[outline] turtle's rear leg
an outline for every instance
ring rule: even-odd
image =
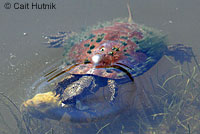
[[[185,62],[191,62],[191,59],[194,58],[194,60],[200,72],[200,67],[198,62],[193,52],[192,47],[186,46],[182,44],[174,44],[176,45],[172,45],[168,46],[168,50],[165,54],[168,56],[170,56],[174,57],[175,61],[179,61],[182,65]]]
[[[166,53],[167,56],[171,56],[174,57],[175,61],[179,61],[182,65],[184,62],[191,62],[191,60],[194,56],[193,52],[192,47],[186,46],[182,44],[174,44],[176,45],[172,45],[168,46],[168,51]]]

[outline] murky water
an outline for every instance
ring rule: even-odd
[[[4,0],[0,2],[0,53],[0,91],[11,98],[15,104],[19,107],[26,97],[26,89],[30,87],[34,81],[38,79],[39,74],[48,67],[53,64],[58,60],[62,58],[63,48],[58,48],[52,49],[43,44],[44,40],[41,36],[54,34],[60,31],[66,31],[70,30],[75,31],[80,31],[83,27],[95,25],[98,22],[108,21],[114,18],[128,16],[125,0],[83,0],[70,0],[66,1],[62,0],[55,1],[56,9],[49,10],[15,9],[5,9],[4,5],[7,1]],[[200,18],[199,14],[200,10],[200,0],[167,0],[134,0],[131,4],[134,15],[134,19],[137,23],[141,23],[155,28],[163,30],[163,32],[168,34],[169,40],[172,44],[177,43],[182,43],[192,46],[197,59],[199,59],[200,45],[199,47],[200,37]],[[1,101],[6,103],[0,103],[1,108],[0,113],[1,122],[7,125],[1,125],[0,129],[0,133],[14,133],[17,128],[16,120],[11,115],[10,110],[17,114],[16,108],[9,109],[5,104],[12,105],[5,98],[1,96]],[[152,82],[156,85],[158,82],[156,75],[154,75],[156,71],[156,67],[160,68],[159,77],[166,79],[171,75],[165,77],[161,75],[173,68],[171,63],[166,59],[162,59],[159,64],[142,77],[136,79],[136,83],[138,83],[139,89],[144,89],[143,85],[145,77],[151,75]],[[125,120],[118,126],[119,128],[116,133],[127,132],[131,133],[131,124],[127,125]],[[181,124],[177,125],[187,133],[190,125],[191,131],[193,131],[192,124],[187,117],[185,120],[189,122],[185,124]],[[16,2],[23,4],[27,1],[21,0],[16,0],[10,3],[12,4]],[[100,129],[108,123],[107,121],[96,128]],[[167,127],[163,127],[164,122],[160,127],[160,130],[166,131]],[[104,133],[109,133],[113,128],[102,131]],[[145,85],[145,89],[153,86],[149,83]],[[192,74],[193,68],[190,64],[191,72]],[[44,3],[50,3],[46,0],[43,0]],[[172,126],[169,130],[175,130]],[[195,109],[197,113],[200,110]],[[147,131],[152,134],[153,131]],[[175,131],[176,133],[180,133],[180,131]],[[186,64],[183,68],[187,68]],[[85,130],[86,132],[90,132],[89,130]],[[31,3],[35,1],[28,1]],[[172,86],[175,83],[171,83]]]

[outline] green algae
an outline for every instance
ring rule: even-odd
[[[94,49],[95,47],[95,45],[91,45],[93,46],[90,46],[90,50]]]
[[[91,45],[89,44],[84,44],[84,47],[89,47]]]

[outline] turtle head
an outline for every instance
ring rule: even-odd
[[[22,113],[27,113],[31,115],[36,118],[43,119],[49,117],[47,118],[52,118],[58,120],[61,118],[64,112],[61,107],[62,103],[59,99],[59,96],[56,96],[55,93],[51,92],[46,92],[48,93],[40,93],[36,94],[33,98],[26,101],[21,105],[20,109]],[[55,113],[56,111],[56,115]],[[58,113],[59,111],[59,115]]]

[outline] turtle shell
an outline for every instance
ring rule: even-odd
[[[123,22],[117,22],[115,21],[108,24],[101,24],[101,26],[96,27],[82,33],[66,39],[65,49],[66,47],[65,59],[66,63],[64,66],[64,70],[62,65],[49,70],[34,85],[34,91],[37,91],[34,97],[23,103],[22,110],[32,114],[39,118],[55,118],[56,120],[60,120],[74,122],[90,122],[105,118],[109,116],[119,114],[133,106],[136,93],[136,86],[131,80],[122,84],[119,84],[122,78],[138,76],[142,74],[151,68],[163,55],[167,48],[165,40],[165,36],[158,31],[135,23],[131,24]],[[79,100],[81,104],[80,108],[68,105],[68,107],[62,106],[61,98],[62,94],[55,94],[59,88],[65,91],[66,86],[80,80],[83,76],[91,76],[95,79],[91,83],[95,81],[97,85],[102,85],[102,81],[114,80],[117,84],[118,88],[118,93],[112,105],[109,99],[105,99],[110,97],[111,92],[109,86],[100,86],[96,92],[91,91],[91,94],[84,96]],[[66,76],[75,76],[71,79]],[[92,89],[88,87],[87,91]],[[88,105],[88,108],[83,108]]]
[[[165,36],[160,33],[160,31],[140,25],[135,23],[131,24],[123,22],[115,22],[107,26],[102,25],[102,27],[97,29],[91,29],[91,32],[87,33],[86,32],[82,35],[85,38],[80,42],[73,44],[66,55],[67,62],[71,64],[73,63],[73,66],[67,66],[66,70],[67,70],[72,74],[91,74],[103,77],[117,79],[125,78],[127,73],[130,77],[134,77],[138,76],[142,74],[148,70],[162,57],[164,53],[167,49],[165,38]],[[77,35],[76,38],[80,38]]]

